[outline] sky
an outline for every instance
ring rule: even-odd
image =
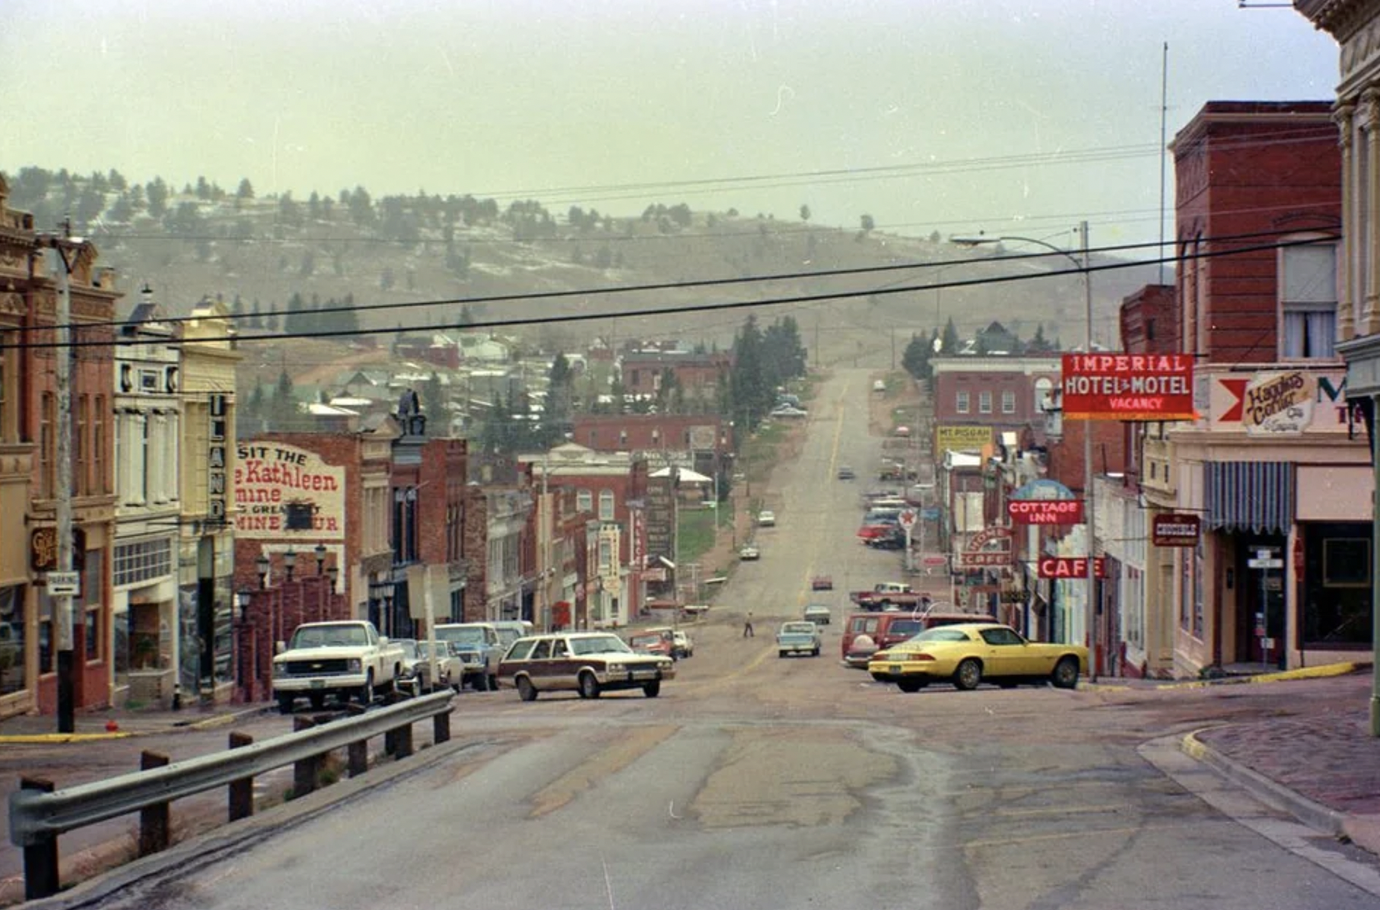
[[[114,168],[138,182],[160,176],[180,186],[203,175],[231,191],[246,176],[260,194],[289,191],[298,199],[362,185],[374,195],[418,192],[538,199],[560,214],[572,205],[629,215],[655,202],[797,220],[808,205],[812,223],[856,228],[867,213],[881,230],[914,235],[986,232],[1057,238],[1087,219],[1093,246],[1154,241],[1159,237],[1162,83],[1169,139],[1209,100],[1331,100],[1338,77],[1336,44],[1290,8],[1240,8],[1234,0],[338,0],[5,0],[0,37],[0,171],[35,165],[85,172]]]

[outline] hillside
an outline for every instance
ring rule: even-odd
[[[360,187],[335,199],[254,198],[244,184],[235,196],[203,183],[177,192],[158,179],[140,187],[114,175],[85,177],[26,169],[11,180],[11,206],[34,211],[40,225],[64,209],[81,216],[76,227],[98,245],[102,264],[115,268],[127,293],[148,282],[168,312],[182,314],[203,297],[219,297],[243,312],[283,312],[291,295],[323,304],[351,296],[357,305],[388,305],[358,312],[361,328],[379,330],[456,324],[461,318],[460,300],[544,292],[584,292],[567,298],[470,304],[465,309],[480,325],[534,317],[599,316],[589,321],[510,330],[534,348],[578,350],[596,336],[662,338],[727,345],[746,314],[743,310],[674,314],[661,311],[716,303],[799,297],[1069,268],[1062,258],[982,265],[993,249],[966,250],[943,242],[756,216],[691,211],[685,206],[650,205],[642,217],[616,218],[575,208],[553,214],[536,202],[514,203],[502,211],[496,202],[465,197],[388,197],[374,201]],[[1082,342],[1083,306],[1081,278],[1071,275],[1055,278],[761,307],[759,319],[795,314],[813,358],[886,367],[910,337],[952,317],[964,337],[996,319],[1026,338],[1042,323],[1046,334],[1070,346]],[[924,272],[785,279],[705,288],[674,288],[626,294],[607,293],[618,287],[966,259],[975,262]],[[1099,273],[1093,280],[1099,336],[1113,341],[1120,298],[1157,277],[1150,266]],[[308,347],[259,343],[245,367],[284,363],[294,373],[343,359],[349,346],[322,340]],[[659,311],[654,316],[620,316],[638,309]],[[433,307],[410,304],[433,299],[453,302]],[[386,358],[386,343],[372,358]]]

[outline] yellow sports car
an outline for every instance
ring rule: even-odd
[[[970,690],[987,680],[1007,689],[1021,683],[1046,684],[1071,689],[1076,686],[1080,673],[1088,671],[1088,648],[1078,645],[1031,642],[1006,625],[987,623],[968,623],[933,628],[873,655],[868,665],[869,674],[878,681],[895,683],[904,692],[914,692],[934,681],[949,680],[960,690]]]

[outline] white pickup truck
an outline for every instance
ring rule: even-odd
[[[327,695],[333,695],[341,705],[353,697],[366,706],[372,702],[377,691],[391,689],[401,674],[403,649],[379,634],[373,624],[366,621],[340,621],[303,624],[296,629],[290,642],[274,657],[273,678],[274,696],[282,713],[291,713],[297,698],[306,697],[314,709],[320,709]]]

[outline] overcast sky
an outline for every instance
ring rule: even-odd
[[[657,201],[795,220],[806,203],[815,222],[856,227],[863,212],[897,233],[989,231],[1054,236],[1086,217],[1096,246],[1158,238],[1162,45],[1167,42],[1169,137],[1208,100],[1327,100],[1335,96],[1337,46],[1291,9],[1239,9],[1235,0],[351,0],[5,0],[0,36],[0,168],[118,169],[133,181],[160,175],[180,185],[203,175],[230,190],[246,175],[261,194],[290,190],[297,199],[362,184],[375,195],[417,191],[538,198],[562,214],[571,203],[623,215]]]

